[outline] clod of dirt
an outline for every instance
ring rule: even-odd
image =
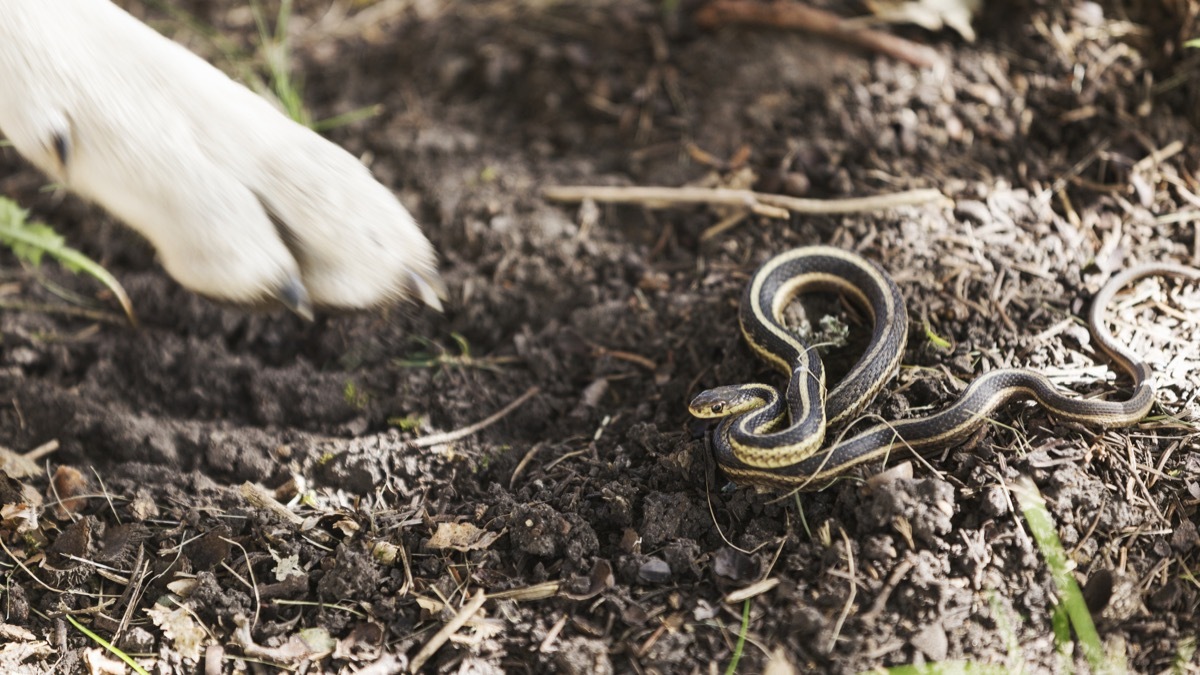
[[[148,539],[150,535],[149,529],[141,523],[132,523],[128,524],[116,524],[105,526],[101,539],[99,549],[96,554],[96,560],[114,566],[125,568],[131,565],[136,555],[138,546]]]
[[[68,525],[47,549],[47,562],[57,570],[65,571],[74,569],[82,564],[80,560],[89,556],[94,532],[97,522],[92,516],[86,516]]]
[[[696,541],[689,539],[681,539],[670,543],[663,549],[663,556],[671,568],[678,575],[688,574],[693,579],[700,578],[702,573],[701,556],[702,549]]]
[[[151,495],[149,490],[143,488],[138,490],[130,504],[129,511],[138,521],[145,521],[149,519],[156,518],[160,512],[157,504]]]
[[[86,516],[67,526],[59,537],[52,542],[46,551],[46,560],[42,569],[51,585],[80,584],[93,577],[95,568],[85,562],[91,558],[95,531],[99,522],[92,516]],[[71,604],[75,598],[69,598],[65,601]]]
[[[688,493],[680,492],[674,493],[654,492],[646,497],[643,507],[643,520],[639,532],[642,537],[644,547],[655,547],[673,539],[683,537],[698,539],[706,533],[711,524],[707,518],[707,512],[702,505],[693,502]]]
[[[910,643],[930,660],[936,662],[944,661],[948,652],[948,640],[945,628],[939,623],[933,622],[927,624],[910,638]]]
[[[1147,600],[1147,605],[1150,610],[1162,612],[1179,611],[1189,607],[1195,607],[1198,595],[1194,588],[1184,584],[1172,578],[1160,588],[1153,592]]]
[[[561,514],[548,504],[541,503],[519,506],[513,511],[509,527],[510,537],[519,550],[529,554],[544,557],[563,555],[572,561],[581,561],[583,557],[594,553],[599,548],[599,540],[592,526],[578,514]]]
[[[0,470],[0,505],[15,505],[27,503],[37,506],[41,504],[42,499],[35,489],[17,480],[4,471]]]
[[[248,612],[253,615],[256,599],[242,586],[221,583],[225,580],[209,570],[195,573],[195,581],[187,600],[200,617],[231,617]]]
[[[561,642],[553,660],[554,670],[565,675],[612,675],[614,670],[606,644],[602,641],[578,637]]]
[[[149,652],[153,649],[155,640],[154,636],[147,630],[139,626],[134,626],[123,633],[118,646],[123,650],[130,653],[145,653]]]
[[[23,587],[18,585],[11,585],[7,591],[7,596],[5,604],[5,608],[7,613],[6,622],[9,627],[13,628],[17,628],[13,623],[24,621],[28,619],[30,610],[29,601]],[[11,636],[5,635],[0,635],[2,637],[11,639]]]
[[[938,548],[940,537],[951,531],[951,517],[954,513],[955,491],[950,484],[933,478],[925,479],[900,479],[874,486],[868,491],[857,513],[861,525],[868,530],[891,529],[902,521],[907,523],[914,538],[927,546]]]
[[[210,531],[188,544],[185,548],[185,553],[196,570],[210,570],[219,565],[228,561],[232,547],[228,539],[230,532],[225,528],[219,528]]]
[[[356,549],[352,544],[338,544],[335,561],[325,560],[328,565],[324,575],[317,584],[317,592],[323,600],[336,602],[345,598],[364,595],[377,588],[383,577],[383,571],[376,563],[369,551]]]
[[[318,465],[314,473],[322,485],[346,491],[351,494],[363,494],[384,480],[384,472],[378,458],[367,452],[360,452],[349,448]]]
[[[898,554],[895,538],[889,534],[874,534],[866,537],[861,545],[861,554],[865,560],[872,561],[889,561],[895,559]]]
[[[1183,519],[1173,532],[1171,538],[1171,547],[1179,554],[1185,556],[1190,553],[1200,545],[1200,533],[1198,533],[1195,523],[1188,519]]]
[[[713,571],[718,576],[736,583],[746,582],[755,578],[759,575],[759,566],[753,558],[733,548],[726,547],[719,550],[713,558]]]
[[[982,513],[993,518],[997,518],[1008,514],[1010,503],[1003,486],[995,485],[985,489],[980,500],[980,509]]]

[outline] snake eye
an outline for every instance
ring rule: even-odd
[[[710,409],[711,413],[718,415],[724,412],[725,407],[725,403],[717,403],[712,405]]]

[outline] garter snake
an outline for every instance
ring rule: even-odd
[[[689,405],[690,414],[703,419],[721,419],[712,435],[713,454],[719,466],[736,482],[766,487],[821,488],[853,467],[884,457],[895,447],[909,448],[919,453],[960,442],[988,422],[991,414],[1006,403],[1019,398],[1033,399],[1061,419],[1109,427],[1128,426],[1144,418],[1154,402],[1151,368],[1115,340],[1104,324],[1104,314],[1117,291],[1145,276],[1176,276],[1200,281],[1200,270],[1169,264],[1151,263],[1114,275],[1094,297],[1087,321],[1097,346],[1133,379],[1132,394],[1121,401],[1082,399],[1062,394],[1048,377],[1034,370],[1009,368],[993,370],[978,376],[952,405],[932,415],[874,426],[826,446],[826,429],[844,426],[869,403],[899,367],[908,334],[905,303],[894,281],[881,267],[859,255],[823,245],[793,249],[766,261],[753,276],[743,296],[738,317],[744,338],[761,358],[789,377],[786,393],[764,383],[724,386],[700,392]],[[868,311],[874,327],[864,354],[846,376],[826,395],[823,361],[782,322],[784,308],[799,294],[815,290],[838,291]]]

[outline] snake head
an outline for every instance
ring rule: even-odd
[[[694,398],[689,405],[689,413],[699,419],[717,419],[741,414],[767,406],[780,397],[778,392],[774,387],[758,384],[722,386],[703,391]]]

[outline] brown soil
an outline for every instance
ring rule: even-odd
[[[364,26],[330,21],[325,1],[300,2],[291,29],[307,101],[318,120],[379,103],[382,114],[329,132],[400,193],[440,251],[451,299],[443,315],[407,308],[303,320],[218,307],[184,291],[157,267],[151,249],[92,207],[42,191],[44,180],[6,149],[0,187],[109,268],[132,294],[141,329],[31,307],[67,305],[62,290],[99,297],[94,284],[49,265],[33,271],[2,253],[4,309],[0,316],[0,443],[19,453],[58,443],[30,469],[4,464],[0,670],[75,673],[104,652],[65,619],[70,615],[162,672],[269,672],[268,663],[314,672],[392,672],[404,665],[479,590],[494,597],[425,667],[431,672],[719,672],[730,662],[746,605],[726,597],[764,578],[776,584],[752,598],[741,672],[761,672],[771,659],[827,673],[959,659],[1034,672],[1087,667],[1080,656],[1058,654],[1053,636],[1056,591],[1007,489],[1022,475],[1042,489],[1106,643],[1136,672],[1167,671],[1197,638],[1198,488],[1196,291],[1151,281],[1120,306],[1114,330],[1160,372],[1160,409],[1136,428],[1106,432],[1057,421],[1035,406],[1013,406],[972,442],[888,483],[849,481],[792,499],[727,488],[685,412],[688,399],[705,386],[777,379],[740,340],[735,303],[754,265],[796,244],[833,243],[876,259],[899,280],[913,326],[903,371],[869,411],[892,419],[942,407],[976,374],[1005,364],[1046,369],[1082,394],[1121,393],[1077,320],[1110,273],[1140,260],[1192,261],[1197,254],[1196,54],[1180,45],[1198,34],[1187,2],[1129,16],[1120,6],[1075,2],[988,3],[973,45],[948,32],[891,29],[937,49],[945,67],[922,69],[798,33],[732,26],[702,31],[690,19],[699,4],[629,0],[366,3],[387,17]],[[724,184],[823,199],[936,187],[956,201],[863,215],[749,219],[722,235],[701,239],[727,212],[546,203],[543,186],[575,183],[618,185]],[[242,1],[198,0],[180,4],[235,45],[252,51],[256,32]],[[413,440],[477,423],[535,386],[539,391],[496,423],[461,440],[417,449]],[[213,42],[152,11],[153,24],[220,62]],[[287,517],[262,502],[263,492],[286,506]],[[85,497],[55,509],[55,495]],[[826,303],[857,331],[855,316]]]

